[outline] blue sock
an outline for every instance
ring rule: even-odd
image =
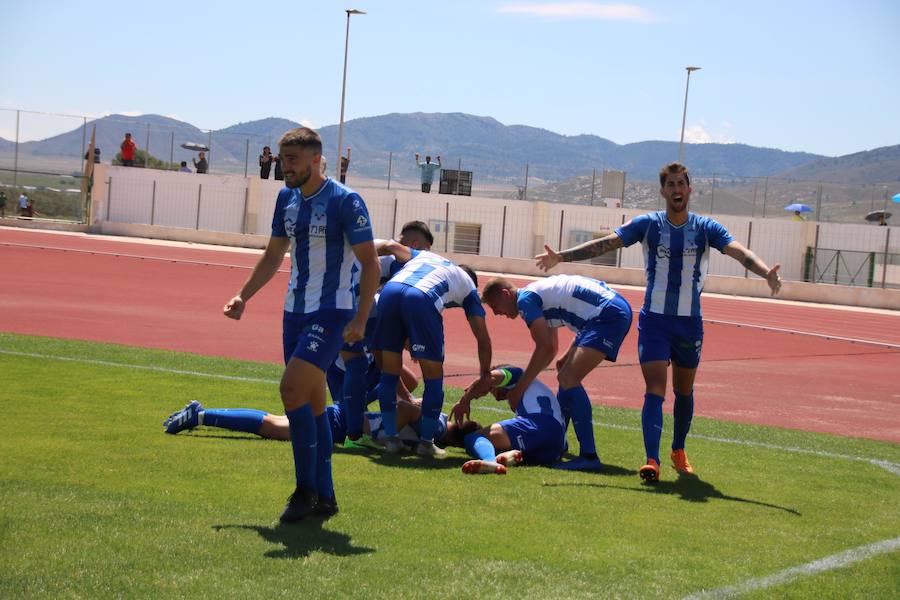
[[[646,454],[647,458],[652,458],[659,463],[659,448],[663,425],[663,415],[662,406],[664,401],[663,397],[649,393],[645,394],[641,417],[643,435]]]
[[[467,434],[464,438],[464,444],[467,452],[472,456],[479,459],[492,462],[496,461],[496,452],[494,447],[490,440],[482,435],[479,431]]]
[[[561,406],[564,402],[571,416],[572,422],[580,447],[580,456],[592,459],[597,458],[593,427],[591,405],[587,393],[581,385],[564,390],[560,389],[558,395]]]
[[[676,393],[673,411],[674,413],[674,431],[672,447],[673,450],[684,449],[686,438],[690,429],[692,420],[694,405],[694,400],[693,393],[683,395]]]
[[[399,379],[399,375],[390,374],[382,372],[379,384],[379,403],[382,416],[382,422],[386,436],[393,437],[397,435],[396,420],[396,392]]]
[[[222,428],[230,430],[258,434],[264,419],[268,412],[252,409],[206,409],[200,413],[201,415],[200,422],[202,425]]]
[[[420,428],[420,439],[423,441],[433,441],[434,435],[438,425],[438,420],[443,403],[444,396],[443,387],[443,378],[424,380],[424,389],[422,401],[422,414]]]
[[[343,389],[345,373],[333,362],[326,372],[326,385],[333,404],[341,404],[343,396]]]
[[[297,487],[304,487],[316,491],[317,435],[316,421],[313,415],[311,406],[307,404],[285,413],[289,422],[294,460],[296,483]]]
[[[319,496],[324,499],[333,500],[335,497],[332,475],[332,467],[331,463],[332,453],[332,436],[330,424],[328,420],[327,413],[323,413],[315,418],[317,434],[316,473],[316,480]]]
[[[365,356],[360,356],[345,362],[346,370],[343,385],[343,404],[345,411],[348,438],[355,439],[361,436],[363,428],[363,417],[366,393],[366,373],[368,366],[368,362]]]

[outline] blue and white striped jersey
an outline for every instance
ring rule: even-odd
[[[390,283],[400,283],[420,289],[432,299],[437,310],[441,313],[444,308],[462,307],[467,316],[485,316],[485,312],[475,286],[468,274],[452,262],[439,255],[429,251],[412,250],[412,258],[391,278]]]
[[[515,412],[517,416],[526,417],[536,414],[543,414],[552,416],[565,430],[565,423],[559,403],[555,393],[545,384],[542,381],[535,379],[525,391]]]
[[[588,321],[599,316],[602,311],[618,294],[603,282],[579,275],[557,275],[534,281],[517,292],[517,309],[529,327],[538,317],[544,317],[551,328],[565,326],[574,331],[578,331]]]
[[[643,246],[647,279],[645,298],[643,307],[646,311],[658,314],[701,317],[700,296],[708,270],[709,248],[713,247],[721,252],[734,239],[720,223],[710,218],[689,213],[688,220],[680,226],[674,226],[667,220],[665,210],[638,216],[615,230],[626,247],[640,241]]]
[[[272,237],[289,237],[291,241],[291,275],[284,307],[287,312],[308,313],[323,309],[355,309],[357,304],[353,289],[353,267],[355,260],[352,245],[373,240],[369,215],[363,199],[350,189],[329,178],[311,197],[304,197],[300,189],[285,188],[279,193],[273,218]]]

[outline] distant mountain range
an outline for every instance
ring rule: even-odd
[[[351,171],[370,178],[386,178],[390,152],[392,177],[411,180],[415,177],[414,154],[441,156],[445,167],[474,171],[475,178],[482,181],[513,181],[523,179],[526,164],[534,181],[561,181],[591,174],[592,169],[626,170],[629,180],[654,180],[660,167],[678,157],[678,142],[650,141],[621,145],[594,135],[565,136],[543,129],[520,125],[504,125],[493,118],[457,113],[395,113],[374,117],[355,119],[345,123],[344,146],[352,148]],[[131,132],[139,147],[164,160],[189,160],[196,154],[180,147],[185,142],[211,144],[212,169],[243,172],[246,156],[249,160],[248,172],[256,172],[256,158],[265,144],[274,148],[282,132],[300,125],[293,121],[274,117],[236,124],[209,134],[188,123],[157,115],[126,116],[112,115],[88,123],[88,137],[92,126],[97,125],[97,144],[105,163],[113,158],[126,131]],[[900,181],[900,145],[833,158],[802,152],[793,152],[735,144],[685,144],[685,162],[695,175],[729,177],[781,176],[809,180],[825,180],[846,183],[883,183]],[[71,157],[84,155],[83,131],[79,128],[44,140],[22,143],[19,149],[20,158]],[[332,125],[318,129],[325,145],[325,155],[332,167],[336,156],[338,126]],[[0,138],[0,151],[5,159],[14,144]]]

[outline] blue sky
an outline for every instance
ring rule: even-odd
[[[567,135],[596,134],[620,144],[645,140],[679,140],[687,65],[703,67],[691,76],[685,141],[735,142],[835,156],[900,143],[900,3],[895,0],[711,2],[533,2],[460,0],[443,2],[396,0],[221,2],[73,2],[34,0],[0,2],[5,37],[0,57],[0,107],[94,116],[113,113],[169,115],[208,130],[275,115],[318,127],[338,123],[347,7],[368,11],[351,19],[346,120],[395,112],[460,112],[493,117],[503,123],[536,126]],[[22,139],[40,138],[69,123],[66,119],[23,117]],[[0,137],[12,138],[15,124],[13,112],[1,110]]]

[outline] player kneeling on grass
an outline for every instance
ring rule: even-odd
[[[491,344],[485,321],[485,312],[477,292],[477,276],[470,268],[456,264],[430,251],[418,251],[393,241],[384,241],[376,244],[379,255],[391,254],[406,265],[384,286],[379,297],[373,345],[373,350],[380,353],[382,369],[380,407],[385,419],[385,427],[391,437],[397,435],[390,417],[394,410],[394,394],[389,391],[395,386],[402,367],[402,352],[408,341],[411,356],[419,361],[424,381],[421,442],[415,451],[422,456],[442,456],[445,452],[434,444],[434,429],[443,404],[444,329],[442,313],[445,308],[460,307],[464,310],[470,328],[476,340],[481,377],[479,387],[480,393],[488,392],[491,355]],[[385,450],[391,454],[403,450],[398,438],[385,443]]]
[[[558,348],[558,328],[565,326],[577,333],[567,352],[556,361],[559,386],[558,398],[567,424],[570,417],[580,446],[580,456],[572,461],[556,464],[557,469],[601,471],[602,465],[596,450],[590,400],[582,384],[584,377],[605,360],[615,362],[620,347],[629,330],[632,320],[632,311],[626,300],[603,282],[581,276],[559,275],[536,281],[519,290],[504,277],[494,277],[487,282],[482,292],[482,301],[491,308],[494,314],[514,319],[521,315],[530,331],[535,347],[528,365],[518,383],[508,394],[511,407],[515,408],[537,375],[553,361]]]
[[[507,365],[500,365],[491,370],[491,393],[499,401],[507,400],[510,408],[516,416],[467,433],[461,438],[467,453],[476,458],[463,464],[462,471],[467,474],[506,473],[507,468],[518,464],[553,465],[559,461],[566,447],[564,418],[556,395],[541,381],[533,379],[515,405],[509,397],[509,391],[515,388],[523,374],[522,369]],[[451,425],[451,436],[456,424],[469,414],[471,400],[475,397],[478,381],[476,380],[467,389],[463,396],[450,412],[456,420]],[[467,429],[468,422],[462,426]]]

